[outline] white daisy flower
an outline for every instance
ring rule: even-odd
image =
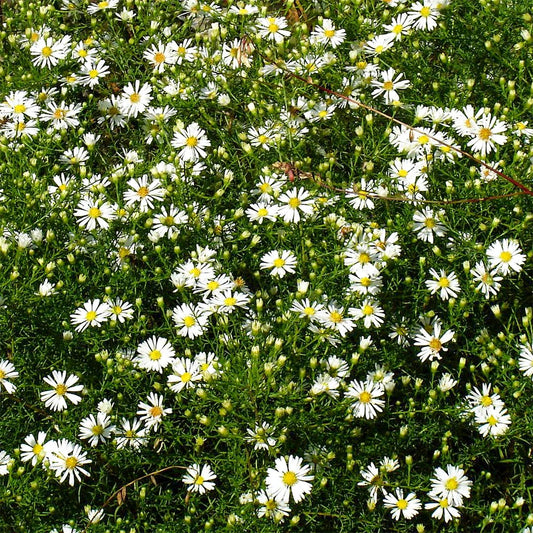
[[[40,397],[41,401],[45,402],[45,406],[50,408],[54,411],[62,411],[67,409],[67,400],[76,405],[81,402],[81,396],[75,393],[83,391],[83,385],[75,385],[79,380],[78,376],[72,374],[67,377],[66,371],[58,371],[54,370],[51,375],[45,377],[43,381],[52,387],[52,389],[41,392]]]
[[[206,464],[202,466],[198,464],[194,464],[187,468],[186,474],[182,477],[182,481],[187,485],[187,490],[190,492],[198,492],[199,494],[203,494],[214,489],[215,488],[215,484],[213,480],[217,478],[216,474],[212,470],[210,466]]]
[[[309,474],[312,468],[308,465],[302,465],[302,458],[290,455],[288,459],[284,457],[278,457],[275,461],[275,467],[267,469],[267,476],[266,480],[267,490],[273,495],[275,499],[284,502],[288,502],[291,495],[296,504],[304,499],[306,495],[311,492],[312,488],[311,482],[315,476]]]

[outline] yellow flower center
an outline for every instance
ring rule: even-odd
[[[163,411],[161,407],[159,406],[153,406],[150,410],[149,412],[152,417],[158,417],[162,415]]]
[[[329,39],[330,39],[335,36],[336,32],[336,30],[332,29],[328,30],[325,30],[324,32],[324,36]]]
[[[58,396],[63,396],[67,391],[67,387],[63,384],[59,384],[55,386],[55,391]]]
[[[116,315],[118,315],[122,313],[122,308],[120,306],[116,305],[112,307],[112,313]]]
[[[196,324],[196,320],[191,316],[186,316],[183,321],[184,325],[189,328]]]
[[[316,312],[314,308],[307,306],[309,307],[305,307],[303,311],[305,315],[309,316],[313,316],[315,313]]]
[[[98,425],[93,426],[91,429],[92,434],[96,436],[98,436],[102,434],[104,430],[103,426],[98,424]]]
[[[449,287],[450,284],[448,278],[444,277],[441,277],[438,282],[438,285],[443,288],[445,288]]]
[[[38,443],[37,443],[33,446],[32,451],[35,455],[40,455],[44,449],[42,445]]]
[[[155,350],[150,351],[149,356],[150,359],[154,361],[155,361],[159,360],[162,356],[161,352],[159,350],[155,349]]]
[[[362,311],[365,316],[368,316],[373,314],[374,312],[374,308],[368,304],[364,306]]]
[[[435,228],[436,224],[435,220],[432,218],[426,218],[424,222],[424,224],[427,228],[431,229]]]
[[[283,267],[285,264],[285,260],[281,258],[278,258],[273,261],[273,263],[274,267],[279,268]]]
[[[197,146],[198,142],[198,140],[196,137],[192,136],[190,137],[188,137],[185,143],[188,147],[193,147]]]
[[[386,89],[384,90],[389,91],[393,89],[393,82],[389,80],[383,83],[383,89]]]
[[[266,135],[262,134],[258,136],[258,140],[260,144],[264,144],[268,143],[269,139]]]
[[[188,272],[194,277],[199,277],[201,273],[201,270],[196,267],[192,269]]]
[[[375,51],[378,55],[379,54],[384,50],[384,46],[382,45],[377,45],[379,46],[376,46]]]
[[[442,344],[439,339],[435,338],[434,338],[429,342],[429,346],[433,351],[437,352],[442,348]]]
[[[166,58],[164,54],[161,52],[157,52],[154,56],[154,62],[158,64],[160,64],[164,62]]]
[[[77,458],[72,456],[70,457],[68,457],[65,461],[65,465],[67,469],[72,470],[77,466],[78,462]]]
[[[478,136],[481,140],[486,141],[491,137],[492,133],[490,129],[485,127],[484,127],[480,129],[478,133]]]
[[[129,98],[132,103],[138,103],[140,100],[140,95],[137,93],[132,93]]]
[[[418,143],[422,145],[427,143],[428,141],[429,143],[429,137],[426,135],[421,135],[418,139]]]
[[[370,257],[367,253],[363,252],[359,254],[359,263],[364,264],[370,262]]]
[[[493,403],[493,402],[490,396],[486,395],[483,395],[480,400],[480,404],[484,407],[488,407],[492,405]]]
[[[196,486],[197,485],[203,485],[204,481],[205,481],[203,477],[201,475],[197,475],[194,482]]]
[[[214,281],[210,281],[207,285],[208,290],[213,291],[217,289],[220,285],[216,280],[212,280]]]
[[[104,0],[98,3],[98,7],[99,9],[103,9],[107,8],[109,4],[108,2]]]
[[[490,426],[493,426],[497,424],[498,422],[496,418],[492,415],[488,417],[487,422]]]
[[[371,281],[370,278],[366,277],[364,277],[360,279],[360,284],[364,287],[368,287],[371,285]]]
[[[288,203],[289,206],[294,209],[298,207],[301,203],[300,199],[297,197],[293,197],[292,199],[291,197]]]
[[[19,104],[14,106],[14,112],[18,114],[24,113],[26,110],[26,106],[23,104]]]
[[[96,319],[97,315],[97,313],[93,310],[86,312],[86,320],[89,322],[91,322]]]
[[[356,66],[359,70],[363,70],[367,67],[368,63],[367,62],[363,60],[364,61],[358,61],[356,64]]]
[[[143,186],[138,189],[137,194],[142,198],[146,197],[149,193],[149,189],[145,186]]]
[[[289,471],[284,473],[282,479],[284,484],[288,486],[292,486],[293,485],[298,481],[295,473],[291,471]]]
[[[89,77],[93,79],[98,77],[99,71],[95,69],[93,69],[89,71]]]
[[[269,511],[273,511],[277,509],[277,503],[275,500],[271,499],[265,502],[265,508]]]
[[[447,508],[449,506],[447,497],[442,499],[441,501],[440,499],[439,506],[442,508]]]
[[[266,217],[264,216],[268,215],[268,210],[265,208],[260,208],[257,213],[257,216],[260,217]]]
[[[224,300],[224,305],[228,306],[229,307],[234,306],[237,302],[236,298],[232,297],[229,297]]]
[[[393,33],[397,35],[401,33],[403,29],[403,25],[399,24],[396,24],[392,30]]]
[[[365,404],[370,402],[372,398],[371,394],[367,391],[362,391],[359,396],[359,400],[361,403],[365,403]]]
[[[330,313],[330,320],[334,323],[340,323],[342,320],[342,316],[339,312],[335,311],[334,311]]]
[[[457,489],[459,485],[455,477],[451,477],[446,481],[445,486],[446,490],[452,491]]]
[[[431,8],[427,6],[424,6],[420,11],[420,15],[423,17],[428,18],[431,13]]]
[[[58,108],[53,112],[54,119],[60,120],[66,117],[66,111],[62,109]]]
[[[279,30],[279,26],[277,24],[273,23],[270,23],[268,27],[269,32],[274,33],[275,33]]]
[[[403,510],[407,508],[408,504],[408,502],[404,499],[400,499],[396,502],[396,507],[397,505],[398,509]]]
[[[188,372],[184,372],[181,376],[181,381],[184,383],[186,383],[190,381],[192,377],[192,374]]]
[[[508,263],[512,258],[512,254],[508,251],[504,251],[500,253],[500,258],[503,262]]]
[[[51,56],[52,52],[52,50],[50,47],[46,46],[42,49],[41,53],[44,57],[48,57]]]

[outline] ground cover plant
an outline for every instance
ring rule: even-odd
[[[114,0],[37,2],[5,0],[0,11],[0,189],[0,323],[0,531],[40,533],[222,531],[388,531],[533,531],[532,486],[533,295],[532,290],[532,15],[529,3],[479,0],[364,0],[271,2]]]

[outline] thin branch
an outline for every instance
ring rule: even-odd
[[[533,197],[533,191],[521,183],[494,167],[475,157],[471,154],[457,147],[419,130],[413,126],[408,124],[377,109],[336,91],[323,86],[309,79],[288,70],[285,66],[280,63],[270,59],[259,53],[263,60],[275,66],[291,77],[299,80],[315,88],[320,91],[347,101],[352,103],[372,113],[383,117],[416,133],[425,135],[430,139],[458,153],[480,165],[504,179],[522,191],[522,193]]]

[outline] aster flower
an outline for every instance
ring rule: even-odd
[[[350,383],[345,397],[354,399],[356,401],[350,405],[355,417],[370,419],[376,418],[378,413],[383,411],[383,407],[386,402],[381,398],[384,394],[384,388],[381,382],[367,381],[363,382],[355,380]]]
[[[483,157],[495,150],[497,145],[502,145],[506,143],[508,137],[503,133],[507,131],[507,124],[488,114],[478,119],[472,135],[473,138],[468,142],[468,146],[475,152],[479,152]]]
[[[200,336],[205,332],[209,317],[209,313],[205,311],[205,309],[198,307],[194,308],[189,304],[181,304],[174,308],[172,316],[175,325],[178,330],[178,334],[185,337],[194,338]]]
[[[533,351],[531,345],[528,344],[520,346],[520,357],[518,362],[519,366],[519,369],[523,372],[525,376],[533,378]]]
[[[178,358],[172,362],[172,372],[168,377],[167,381],[169,386],[169,389],[176,393],[180,393],[181,391],[195,387],[197,382],[201,381],[203,378],[199,363],[195,360],[184,358]]]
[[[478,429],[481,435],[485,437],[489,435],[493,437],[497,437],[503,435],[508,429],[508,428],[511,423],[511,418],[506,408],[502,406],[496,407],[492,406],[485,409],[476,411],[475,416],[475,423],[478,424]]]
[[[446,235],[446,227],[441,222],[441,213],[435,213],[430,207],[425,207],[420,211],[416,211],[413,216],[413,229],[420,240],[431,243],[434,243],[434,236],[440,237]]]
[[[451,297],[456,299],[461,289],[455,273],[446,274],[442,269],[438,272],[432,268],[430,272],[434,279],[425,281],[426,286],[431,292],[431,294],[439,293],[440,298],[443,300],[447,300]]]
[[[51,376],[45,376],[44,381],[53,388],[40,393],[41,401],[45,402],[45,406],[50,408],[54,411],[62,411],[67,409],[67,399],[76,406],[81,400],[81,396],[75,393],[83,391],[83,385],[77,385],[79,380],[78,376],[72,374],[67,377],[66,371],[54,371]]]
[[[279,214],[285,222],[291,222],[295,223],[299,222],[302,216],[308,216],[314,213],[314,201],[311,197],[310,193],[304,188],[294,188],[279,196],[278,200],[279,204]]]
[[[163,403],[163,396],[154,393],[150,393],[147,399],[147,403],[139,401],[137,415],[140,415],[141,420],[145,422],[147,429],[157,430],[164,416],[172,413],[172,408],[164,408]]]
[[[302,464],[303,460],[299,457],[290,455],[288,458],[280,457],[276,459],[274,468],[268,468],[266,481],[267,489],[274,497],[277,501],[288,502],[291,495],[296,504],[304,499],[306,495],[311,492],[312,488],[311,482],[315,477],[309,474],[311,466]]]
[[[338,46],[345,40],[346,32],[344,29],[336,29],[333,23],[330,19],[323,19],[322,23],[316,26],[312,32],[310,39],[312,43],[319,43],[324,45],[328,45],[335,49]]]
[[[391,509],[392,516],[395,520],[399,520],[402,517],[409,520],[418,514],[419,509],[421,509],[422,505],[419,499],[417,498],[415,493],[410,493],[404,497],[403,489],[397,487],[395,494],[387,493],[384,498],[384,507]]]
[[[80,423],[79,438],[88,441],[89,446],[96,446],[99,442],[103,443],[111,437],[116,428],[115,426],[110,424],[111,421],[109,416],[100,412],[95,416],[92,414],[84,418]]]
[[[254,450],[265,450],[267,451],[276,446],[276,440],[273,436],[274,429],[268,422],[263,422],[260,424],[256,424],[254,429],[248,428],[247,430],[247,434],[244,438],[245,441],[254,445]]]
[[[141,87],[139,79],[133,84],[130,82],[123,90],[123,92],[119,101],[119,106],[121,114],[128,117],[136,117],[146,109],[152,99],[151,93],[153,88],[145,82]]]
[[[121,421],[121,428],[117,432],[116,444],[118,449],[129,447],[137,449],[146,444],[147,440],[148,429],[142,426],[142,422],[137,417],[130,421],[124,418]]]
[[[526,260],[526,256],[522,253],[522,249],[517,241],[510,239],[502,239],[491,244],[486,251],[490,267],[505,276],[509,274],[511,271],[518,272],[522,271],[522,266]]]
[[[438,322],[433,323],[433,332],[428,332],[424,327],[420,328],[419,332],[414,338],[416,346],[421,346],[421,349],[417,355],[424,362],[429,359],[429,361],[440,360],[442,357],[442,353],[449,349],[443,345],[453,339],[455,333],[451,329],[441,334],[442,325]]]
[[[78,223],[81,227],[90,231],[99,228],[105,229],[109,228],[109,222],[115,218],[115,210],[112,205],[98,197],[84,197],[79,203],[74,211],[74,216],[78,219]]]
[[[5,389],[8,394],[12,394],[16,390],[16,386],[9,381],[10,380],[18,377],[19,375],[18,371],[16,371],[15,367],[10,361],[6,360],[0,360],[0,385]]]
[[[285,37],[290,37],[290,31],[286,29],[287,25],[286,19],[281,17],[262,17],[257,19],[258,33],[259,36],[277,43],[281,43]]]
[[[379,74],[381,79],[372,79],[371,86],[376,88],[372,92],[372,96],[375,98],[379,96],[383,96],[385,103],[389,105],[400,100],[398,90],[402,90],[410,87],[410,81],[406,79],[402,79],[404,75],[401,72],[396,75],[396,71],[390,67],[387,71],[383,71]]]
[[[70,315],[71,323],[76,326],[76,331],[81,332],[88,328],[89,326],[94,327],[100,327],[102,323],[106,322],[109,318],[110,314],[110,309],[108,304],[99,300],[101,299],[96,299],[94,300],[90,300],[85,303],[73,313]]]
[[[275,250],[264,254],[261,258],[260,269],[270,269],[272,276],[281,278],[285,276],[286,273],[295,273],[296,257],[293,252],[286,250],[279,251]]]
[[[175,356],[175,352],[173,348],[166,338],[153,336],[140,344],[137,349],[137,356],[134,360],[134,362],[139,368],[151,371],[155,371],[162,373],[165,368],[173,362]]]
[[[215,488],[215,484],[213,480],[217,478],[216,474],[212,470],[210,466],[206,464],[202,466],[198,464],[194,464],[187,468],[186,474],[182,477],[182,481],[187,485],[187,490],[190,492],[196,492],[200,494],[203,494],[214,489]]]
[[[0,476],[8,475],[9,471],[9,467],[12,461],[12,457],[6,452],[2,450],[1,452],[0,450]]]
[[[460,506],[463,504],[463,498],[469,498],[472,484],[472,481],[467,478],[463,469],[449,464],[445,470],[441,468],[435,468],[434,476],[431,480],[432,484],[431,492],[442,498],[446,498],[451,505]]]
[[[377,301],[372,299],[366,299],[361,303],[360,307],[350,308],[349,311],[350,315],[356,320],[363,320],[364,328],[369,328],[373,326],[378,328],[382,325],[385,315],[383,309],[379,306]]]
[[[38,462],[42,462],[50,452],[54,445],[54,441],[47,441],[47,433],[40,431],[36,437],[32,434],[25,437],[24,442],[20,447],[21,453],[21,459],[23,462],[27,462],[31,461],[32,466],[35,466]]]
[[[195,121],[187,127],[175,132],[171,144],[175,148],[180,150],[179,156],[182,161],[189,162],[195,162],[206,157],[207,153],[204,149],[212,145],[206,135],[206,133]]]
[[[283,502],[276,498],[267,490],[261,490],[257,496],[257,502],[260,506],[257,510],[257,517],[265,517],[273,519],[277,523],[281,523],[285,517],[290,514],[291,510],[287,502]]]
[[[92,462],[83,451],[80,445],[72,443],[66,439],[60,439],[59,441],[55,441],[55,445],[50,451],[48,456],[50,460],[50,467],[55,473],[61,483],[68,479],[69,485],[73,486],[76,480],[81,483],[81,474],[89,477],[89,473],[83,466]]]
[[[32,56],[32,63],[37,66],[50,68],[58,64],[58,62],[67,56],[70,43],[70,36],[67,35],[59,40],[55,40],[51,37],[41,37],[31,45],[30,50]]]
[[[487,300],[493,295],[497,295],[501,287],[502,276],[498,275],[498,269],[488,269],[486,265],[481,261],[479,261],[472,270],[473,279],[477,283],[476,290],[482,292]]]
[[[431,492],[427,495],[434,501],[425,504],[425,509],[429,510],[433,510],[432,518],[443,519],[446,523],[456,518],[460,518],[460,513],[458,509],[459,504],[452,504],[447,497],[444,497],[436,493]]]

